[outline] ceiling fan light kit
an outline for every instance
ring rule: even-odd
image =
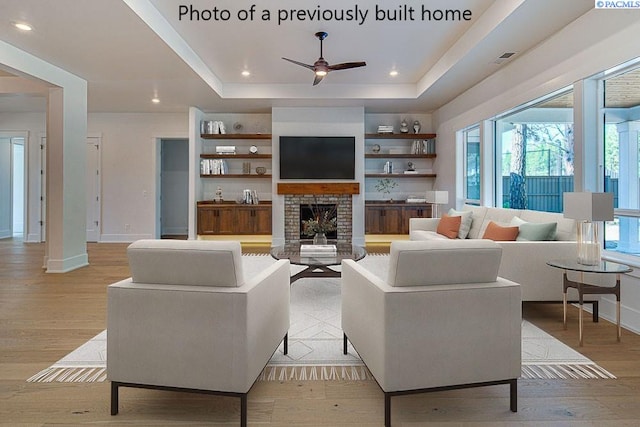
[[[320,41],[320,57],[311,65],[283,57],[282,59],[311,70],[314,72],[315,76],[313,83],[314,86],[318,84],[330,71],[342,70],[366,66],[366,62],[362,61],[354,62],[342,63],[331,65],[323,58],[323,41],[329,34],[325,32],[318,32],[314,34]]]

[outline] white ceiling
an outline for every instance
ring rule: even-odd
[[[210,112],[247,112],[266,111],[273,106],[294,106],[363,105],[370,112],[431,112],[512,61],[594,7],[593,0],[432,0],[396,2],[362,2],[338,0],[309,1],[295,0],[264,1],[228,0],[179,2],[175,0],[1,0],[0,39],[87,80],[90,112],[184,112],[191,105]],[[325,30],[329,35],[324,42],[324,57],[330,64],[366,60],[367,67],[331,72],[318,86],[312,86],[313,72],[280,59],[284,57],[311,64],[319,57],[319,42],[313,34]],[[353,21],[301,21],[296,18],[277,23],[280,10],[351,11],[356,7],[368,13],[363,24]],[[3,80],[12,79],[0,71],[0,112],[44,110],[44,100],[29,94],[8,94]],[[197,21],[179,17],[180,3],[202,12],[214,8],[229,10],[231,17],[228,21]],[[470,10],[471,21],[421,21],[421,7],[431,10]],[[414,6],[413,20],[391,21],[374,19],[376,3],[396,14],[400,5]],[[249,9],[255,3],[254,21],[237,19],[238,11]],[[21,32],[12,26],[14,22],[27,22],[35,28],[30,32]],[[505,52],[517,52],[512,58],[497,65],[496,59]],[[162,101],[156,105],[149,101],[155,95]],[[399,76],[389,77],[390,69],[397,69]],[[240,74],[245,68],[252,73],[248,78]],[[270,20],[262,20],[266,10],[270,13]]]

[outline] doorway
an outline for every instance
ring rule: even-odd
[[[25,161],[26,157],[25,136],[0,136],[0,239],[7,238],[14,238],[25,239],[25,226],[26,200],[25,175],[27,170]]]
[[[189,146],[188,139],[175,138],[171,139],[160,139],[160,187],[159,191],[160,207],[160,238],[187,239],[188,235],[189,157]]]

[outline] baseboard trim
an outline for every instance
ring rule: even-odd
[[[88,254],[85,252],[84,254],[76,255],[76,256],[64,259],[54,259],[48,258],[46,262],[46,273],[65,273],[89,265],[88,258]]]

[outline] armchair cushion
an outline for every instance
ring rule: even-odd
[[[180,285],[226,287],[241,287],[244,283],[244,279],[242,267],[241,246],[238,241],[212,241],[152,240],[137,240],[129,246],[127,250],[133,283],[148,283],[170,285]]]
[[[472,240],[457,240],[397,241],[391,242],[387,284],[393,287],[432,285],[443,285],[459,283],[477,283],[492,282],[496,280],[501,259],[502,249],[499,245],[491,241],[478,239]]]

